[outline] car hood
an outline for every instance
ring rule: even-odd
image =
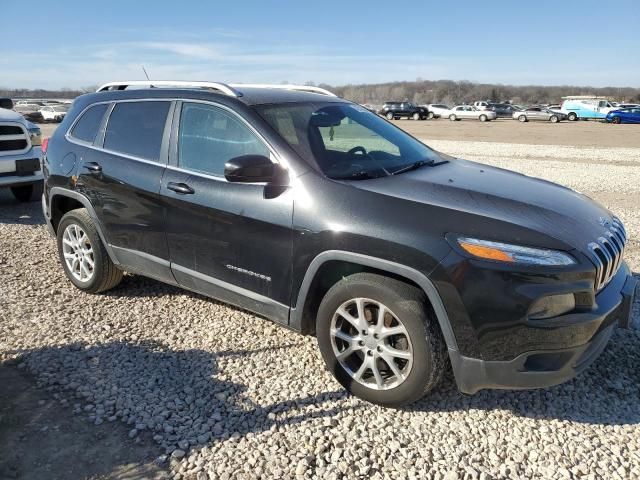
[[[610,212],[585,195],[560,185],[507,170],[460,159],[455,159],[447,163],[431,167],[425,167],[398,175],[372,180],[352,182],[354,186],[382,194],[495,220],[533,231],[559,241],[568,247],[585,251],[587,245],[605,232],[604,224],[612,220]],[[488,232],[479,232],[489,239],[500,239],[501,231],[494,231],[495,222],[486,222]],[[482,222],[474,222],[474,232],[469,231],[468,225],[458,224],[456,233],[475,234]]]
[[[25,125],[25,120],[23,116],[19,113],[11,110],[0,108],[0,121],[6,121],[17,122]]]

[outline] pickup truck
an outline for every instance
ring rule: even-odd
[[[34,195],[34,191],[40,190],[43,180],[43,175],[41,165],[41,146],[42,140],[40,128],[27,120],[18,113],[6,108],[0,108],[0,187],[9,187],[17,200],[23,202],[30,201]],[[2,102],[3,106],[8,107],[8,102]]]

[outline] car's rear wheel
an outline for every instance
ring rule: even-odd
[[[482,122],[486,122],[488,119],[488,117],[484,114],[483,114],[479,116],[479,120]]]
[[[572,121],[576,121],[578,118],[577,114],[574,112],[572,112],[568,114],[568,120]]]
[[[553,123],[558,123],[559,121],[559,117],[555,115],[552,115],[549,119],[550,122]]]
[[[519,121],[523,123],[526,122],[527,122],[527,117],[524,115],[520,115],[518,118]]]
[[[394,118],[394,114],[391,112],[389,112],[385,115],[388,120],[393,120]]]
[[[451,114],[449,117],[449,120],[452,121],[456,121],[457,119],[457,118],[455,114]]]
[[[415,112],[412,117],[414,121],[415,120],[417,121],[420,120],[421,120],[421,115],[417,112]]]
[[[427,117],[429,119],[434,119],[435,116],[433,112],[428,112]]]
[[[316,331],[319,347],[328,368],[345,389],[357,396],[373,403],[390,406],[399,406],[413,402],[438,385],[445,371],[447,349],[436,320],[427,305],[424,293],[415,287],[394,279],[374,274],[358,273],[345,278],[330,289],[322,301],[317,314]]]
[[[621,117],[617,116],[614,116],[612,119],[612,123],[615,124],[621,124]]]
[[[77,288],[90,293],[96,293],[111,289],[121,282],[123,274],[112,262],[100,238],[93,220],[85,209],[77,209],[66,213],[62,218],[57,229],[57,241],[60,260],[66,275]]]

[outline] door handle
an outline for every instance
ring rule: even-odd
[[[195,193],[194,189],[192,188],[188,185],[184,183],[169,182],[167,186],[168,189],[180,194],[191,194]]]
[[[102,170],[102,168],[98,163],[94,162],[89,162],[85,164],[84,163],[83,167],[93,173],[100,173]]]

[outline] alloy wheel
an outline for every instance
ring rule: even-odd
[[[72,223],[67,226],[63,233],[62,243],[64,260],[69,271],[76,279],[82,282],[88,282],[93,276],[95,259],[93,249],[88,236],[85,232],[79,225]]]
[[[411,370],[413,363],[413,349],[409,334],[403,323],[390,309],[380,302],[365,298],[353,298],[343,303],[333,315],[330,328],[330,337],[334,355],[341,366],[353,380],[369,388],[376,390],[384,390],[394,388],[404,382]]]

